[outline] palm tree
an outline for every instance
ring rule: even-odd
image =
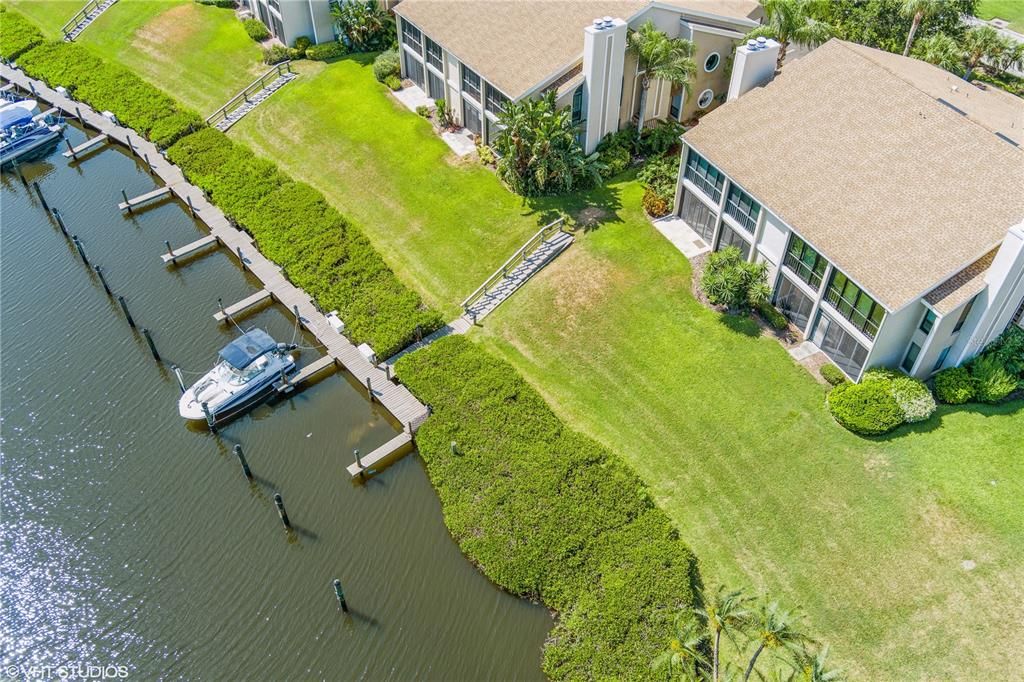
[[[791,663],[793,670],[793,674],[790,678],[790,682],[841,682],[844,678],[842,671],[828,666],[826,662],[829,649],[827,645],[815,652],[803,648],[795,654]]]
[[[1019,69],[1024,67],[1024,44],[1008,38],[1001,38],[1002,45],[997,55],[993,55],[994,61],[994,66],[1000,71],[1005,72],[1014,67]]]
[[[797,619],[795,615],[780,608],[776,601],[762,606],[758,614],[754,628],[754,634],[757,646],[748,664],[743,680],[747,681],[754,669],[758,658],[765,649],[775,650],[780,648],[792,651],[811,640],[796,629],[796,623]]]
[[[745,38],[754,39],[761,37],[772,38],[781,44],[776,69],[781,69],[790,43],[808,47],[815,47],[825,42],[833,36],[833,30],[829,25],[814,18],[817,14],[819,6],[829,0],[761,0],[766,17],[766,23],[750,32]]]
[[[702,651],[707,635],[702,629],[701,624],[696,621],[689,612],[681,611],[675,619],[675,635],[669,644],[669,648],[652,661],[651,667],[656,670],[667,670],[669,678],[676,674],[684,676],[684,679],[697,679],[700,666],[706,666],[707,661]]]
[[[711,598],[706,600],[704,606],[694,610],[705,623],[707,628],[712,634],[712,682],[718,682],[720,674],[720,649],[721,637],[724,631],[728,635],[735,630],[743,630],[749,624],[751,613],[747,608],[750,602],[750,598],[744,595],[741,590],[728,591],[721,585]]]
[[[988,59],[993,62],[997,60],[1003,50],[1003,41],[998,33],[994,28],[987,26],[974,26],[966,32],[962,43],[965,55],[965,65],[964,80],[969,80],[973,71],[983,60]]]
[[[931,17],[938,13],[947,0],[905,0],[902,9],[903,14],[912,18],[912,23],[907,38],[903,54],[903,56],[909,56],[914,39],[916,33],[923,20]]]
[[[951,72],[958,72],[962,69],[964,61],[964,49],[950,36],[943,33],[939,33],[919,41],[914,45],[913,52],[915,57]]]
[[[362,51],[377,47],[383,41],[388,40],[393,32],[389,23],[389,15],[379,4],[376,0],[353,0],[348,2],[332,3],[331,10],[332,18],[340,33],[348,37],[354,50]]]
[[[630,32],[627,41],[627,50],[637,57],[640,74],[641,94],[637,135],[643,131],[647,94],[652,81],[656,79],[663,80],[675,86],[680,86],[687,95],[690,90],[690,82],[696,74],[696,65],[692,58],[695,48],[693,42],[683,39],[671,39],[664,33],[658,30],[652,21],[648,21],[637,30]]]

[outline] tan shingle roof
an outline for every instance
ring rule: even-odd
[[[651,4],[651,0],[404,0],[395,7],[395,12],[417,26],[430,38],[455,54],[460,60],[509,97],[515,99],[554,76],[580,58],[583,50],[584,29],[597,17],[610,16],[627,20],[641,10]],[[756,0],[662,0],[663,4],[730,18],[746,19],[760,11]]]
[[[833,40],[785,68],[773,82],[711,112],[684,138],[819,249],[822,253],[891,310],[897,310],[955,274],[1000,243],[1009,227],[1024,219],[1024,151],[1002,140],[987,127],[937,101],[932,94],[937,68],[925,65],[928,76],[908,81],[910,68],[898,75],[880,63],[905,59],[891,54],[877,60],[864,57],[873,50]],[[1024,101],[1016,101],[1017,127],[1024,123]],[[975,89],[971,99],[998,94]]]
[[[986,286],[985,275],[999,249],[994,249],[934,289],[925,296],[925,300],[940,314],[945,315],[954,310],[980,292]]]

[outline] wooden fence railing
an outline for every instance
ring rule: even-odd
[[[249,97],[265,88],[268,83],[272,82],[284,74],[291,72],[291,61],[288,60],[275,65],[259,78],[254,81],[206,119],[208,125],[213,126],[229,116],[231,112],[249,101]]]

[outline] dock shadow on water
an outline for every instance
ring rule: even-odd
[[[81,241],[92,265],[100,265],[113,299],[17,175],[2,175],[0,296],[3,312],[0,444],[3,453],[2,656],[4,665],[59,664],[126,665],[133,679],[540,679],[540,648],[552,622],[547,610],[498,591],[465,560],[443,526],[439,504],[417,456],[407,456],[363,486],[353,486],[345,469],[355,449],[368,453],[399,433],[395,425],[342,375],[325,379],[301,393],[269,405],[224,426],[217,435],[186,425],[177,414],[178,387],[174,374],[156,364],[142,335],[129,326],[115,298],[123,295],[137,326],[149,330],[162,358],[181,366],[188,384],[212,365],[218,351],[238,330],[214,321],[218,298],[238,302],[258,289],[223,250],[211,250],[170,269],[161,263],[166,241],[183,245],[205,234],[178,201],[159,202],[125,222],[117,209],[122,190],[134,197],[155,189],[155,181],[118,147],[109,147],[69,166],[59,151],[20,168]],[[273,304],[246,317],[243,327],[260,326],[280,340],[290,340],[294,324],[287,312]],[[274,506],[273,493],[282,492],[293,530],[286,534]],[[340,614],[331,584],[335,577],[343,582],[351,613]],[[232,450],[240,443],[254,478],[250,484]],[[72,126],[67,134],[74,146],[86,137]],[[302,363],[314,360],[317,353],[303,351]]]

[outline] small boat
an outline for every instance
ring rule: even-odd
[[[252,329],[234,340],[219,351],[220,361],[205,375],[183,393],[179,401],[179,414],[187,420],[204,420],[210,423],[221,423],[241,414],[262,402],[276,391],[276,382],[293,373],[296,368],[294,358],[288,353],[297,346],[277,342],[262,329]]]
[[[48,120],[50,117],[40,117],[37,104],[33,99],[4,103],[0,108],[0,166],[19,160],[52,145],[61,138],[65,124],[61,121]]]

